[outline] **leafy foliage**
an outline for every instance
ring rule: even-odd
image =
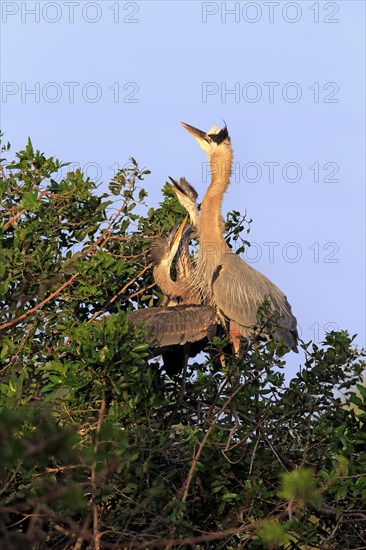
[[[149,239],[156,234],[167,235],[183,211],[168,187],[163,187],[164,199],[157,209],[148,208],[141,182],[150,172],[139,169],[135,160],[109,183],[109,191],[98,196],[95,184],[78,170],[57,181],[61,162],[35,151],[30,141],[11,163],[2,158],[0,185],[1,202],[0,299],[1,443],[0,535],[6,548],[147,548],[151,547],[244,548],[354,548],[365,545],[366,495],[366,390],[360,378],[365,368],[363,351],[356,350],[347,331],[329,333],[321,347],[310,342],[301,345],[306,361],[288,385],[284,385],[285,349],[282,343],[269,342],[259,348],[249,345],[240,360],[227,355],[225,367],[219,366],[212,353],[189,366],[184,385],[181,377],[169,380],[157,361],[149,361],[145,330],[129,326],[124,315],[132,308],[159,304],[160,292],[154,286],[147,253]],[[238,211],[228,215],[228,240],[237,241],[245,221]],[[217,336],[209,346],[216,353],[225,348],[225,341]],[[266,308],[259,312],[258,323],[262,323]]]

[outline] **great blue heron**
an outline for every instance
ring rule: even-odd
[[[187,211],[193,226],[186,226],[194,230],[187,231],[188,240],[192,237],[196,238],[199,233],[200,225],[200,214],[197,207],[197,202],[198,194],[194,187],[184,178],[180,178],[179,183],[170,177],[171,183],[168,184],[177,196],[179,202]],[[205,296],[199,290],[198,286],[194,280],[194,266],[190,260],[188,248],[189,243],[185,243],[184,253],[178,254],[177,266],[177,275],[182,259],[188,257],[188,261],[182,262],[187,266],[184,275],[185,287],[189,289],[188,293],[192,296],[197,296],[197,303],[205,303]],[[226,363],[224,354],[220,352],[219,359],[222,366]],[[225,320],[221,318],[221,330],[227,333]],[[225,222],[222,216],[220,216],[220,227],[224,228]],[[236,337],[232,343],[235,351]],[[225,347],[224,353],[229,353],[229,349]],[[228,334],[229,338],[233,335]],[[183,237],[180,245],[182,245]],[[220,334],[219,326],[218,330]]]
[[[148,342],[152,356],[162,355],[165,369],[169,376],[180,373],[187,364],[188,358],[196,355],[206,347],[208,341],[212,339],[216,332],[218,320],[215,310],[211,307],[200,304],[197,292],[187,285],[191,272],[187,265],[189,254],[188,248],[192,226],[185,226],[185,219],[179,229],[174,229],[169,236],[168,240],[158,237],[153,240],[150,252],[154,265],[154,277],[166,298],[166,306],[145,308],[128,313],[127,319],[135,325],[143,322],[148,334]],[[170,273],[172,263],[177,252],[178,256],[177,263],[180,264],[181,274],[184,270],[185,275],[180,275],[176,281],[172,281]]]
[[[150,257],[154,265],[153,276],[155,281],[165,296],[163,305],[174,306],[178,304],[200,304],[199,294],[190,284],[190,280],[192,269],[189,252],[189,243],[191,238],[191,234],[197,230],[191,225],[186,226],[185,224],[187,217],[177,231],[174,227],[167,240],[159,236],[154,238],[150,247]],[[171,269],[173,261],[176,256],[176,280],[171,279]]]
[[[196,237],[200,230],[200,213],[197,206],[197,202],[198,194],[195,188],[183,177],[179,179],[179,182],[170,177],[171,183],[167,183],[176,195],[181,205],[185,208],[189,215],[191,223],[196,229],[196,234],[192,233],[191,237]],[[220,213],[220,227],[223,231],[225,225],[225,221],[222,215]]]
[[[189,215],[191,223],[196,229],[197,231],[199,230],[200,216],[197,206],[197,202],[198,194],[194,187],[183,177],[179,178],[179,182],[174,179],[170,177],[171,183],[167,183],[176,195],[181,205],[185,208]]]
[[[295,351],[298,337],[296,327],[297,323],[286,297],[278,287],[262,274],[253,268],[231,250],[224,239],[221,218],[222,196],[227,189],[231,174],[233,153],[230,139],[226,125],[221,131],[215,125],[207,133],[185,123],[181,123],[195,137],[209,159],[211,174],[211,182],[202,202],[199,227],[199,249],[194,277],[194,283],[206,297],[209,304],[216,307],[221,318],[229,321],[230,338],[237,353],[240,346],[240,337],[250,338],[253,327],[256,323],[258,308],[268,297],[272,310],[278,318],[278,327],[272,336],[278,339],[282,338],[287,346]],[[262,335],[270,337],[263,326]]]

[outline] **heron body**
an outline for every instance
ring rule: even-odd
[[[190,255],[189,246],[192,237],[196,235],[196,228],[192,224],[184,227],[177,254],[176,267],[176,273],[177,281],[182,282],[184,285],[185,294],[184,298],[186,303],[200,304],[201,302],[199,294],[191,285],[191,278],[194,268]]]
[[[145,308],[131,312],[127,317],[129,321],[135,324],[143,323],[149,335],[148,342],[152,356],[162,355],[165,369],[169,377],[179,373],[186,367],[189,357],[193,357],[205,348],[208,341],[215,335],[218,321],[215,310],[209,306],[201,306],[198,293],[189,285],[192,268],[189,253],[189,244],[191,232],[196,230],[193,226],[185,226],[185,219],[178,230],[174,228],[167,240],[157,236],[151,244],[150,255],[154,265],[153,275],[156,282],[164,294],[164,306],[160,307]],[[177,280],[172,280],[170,272],[173,260],[177,254]]]
[[[189,243],[191,238],[191,234],[196,231],[192,225],[185,226],[185,219],[179,229],[173,229],[167,240],[161,237],[154,238],[150,247],[150,257],[154,265],[153,272],[153,276],[155,281],[165,296],[163,305],[174,306],[178,304],[201,304],[198,293],[192,286],[190,282],[193,267],[190,259],[189,248]],[[176,267],[177,277],[175,281],[171,278],[171,266],[176,256]]]
[[[297,338],[296,321],[286,297],[280,289],[261,273],[256,270],[232,251],[225,241],[222,230],[221,211],[223,196],[229,184],[232,166],[233,153],[229,135],[226,127],[220,130],[214,127],[207,133],[183,123],[184,127],[194,135],[208,157],[211,171],[211,182],[202,202],[199,229],[199,239],[200,243],[193,283],[207,299],[207,303],[217,308],[219,315],[228,320],[232,332],[249,339],[256,323],[258,307],[268,298],[273,312],[278,316],[279,327],[272,336],[277,339],[282,338],[287,346],[296,351]],[[269,337],[264,328],[263,335]]]

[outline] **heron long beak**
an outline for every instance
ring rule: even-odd
[[[182,236],[182,235],[184,228],[188,218],[188,214],[187,214],[184,219],[182,223],[176,233],[174,237],[172,245],[172,249],[176,247],[177,249]]]
[[[169,179],[170,179],[172,183],[167,182],[167,185],[178,195],[182,195],[180,196],[186,197],[186,193],[185,192],[182,188],[178,182],[171,177],[169,175]]]
[[[209,142],[209,139],[206,133],[186,123],[182,122],[181,123],[185,129],[193,135],[198,141],[200,144],[200,141],[204,141]]]

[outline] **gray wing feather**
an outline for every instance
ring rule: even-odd
[[[263,302],[266,296],[270,300],[272,308],[279,316],[279,323],[281,327],[274,336],[284,338],[286,344],[295,349],[297,341],[297,321],[292,312],[291,307],[286,297],[278,287],[262,274],[250,266],[234,253],[230,252],[226,254],[221,268],[211,284],[215,303],[225,316],[239,325],[240,330],[243,336],[249,336],[250,329],[256,322],[257,309]]]
[[[173,307],[158,307],[146,308],[134,311],[127,315],[127,319],[135,325],[143,322],[150,334],[148,342],[153,347],[161,347],[175,345],[182,345],[189,342],[196,342],[206,337],[210,338],[214,335],[217,322],[217,317],[215,311],[210,306],[190,305],[184,305]]]

